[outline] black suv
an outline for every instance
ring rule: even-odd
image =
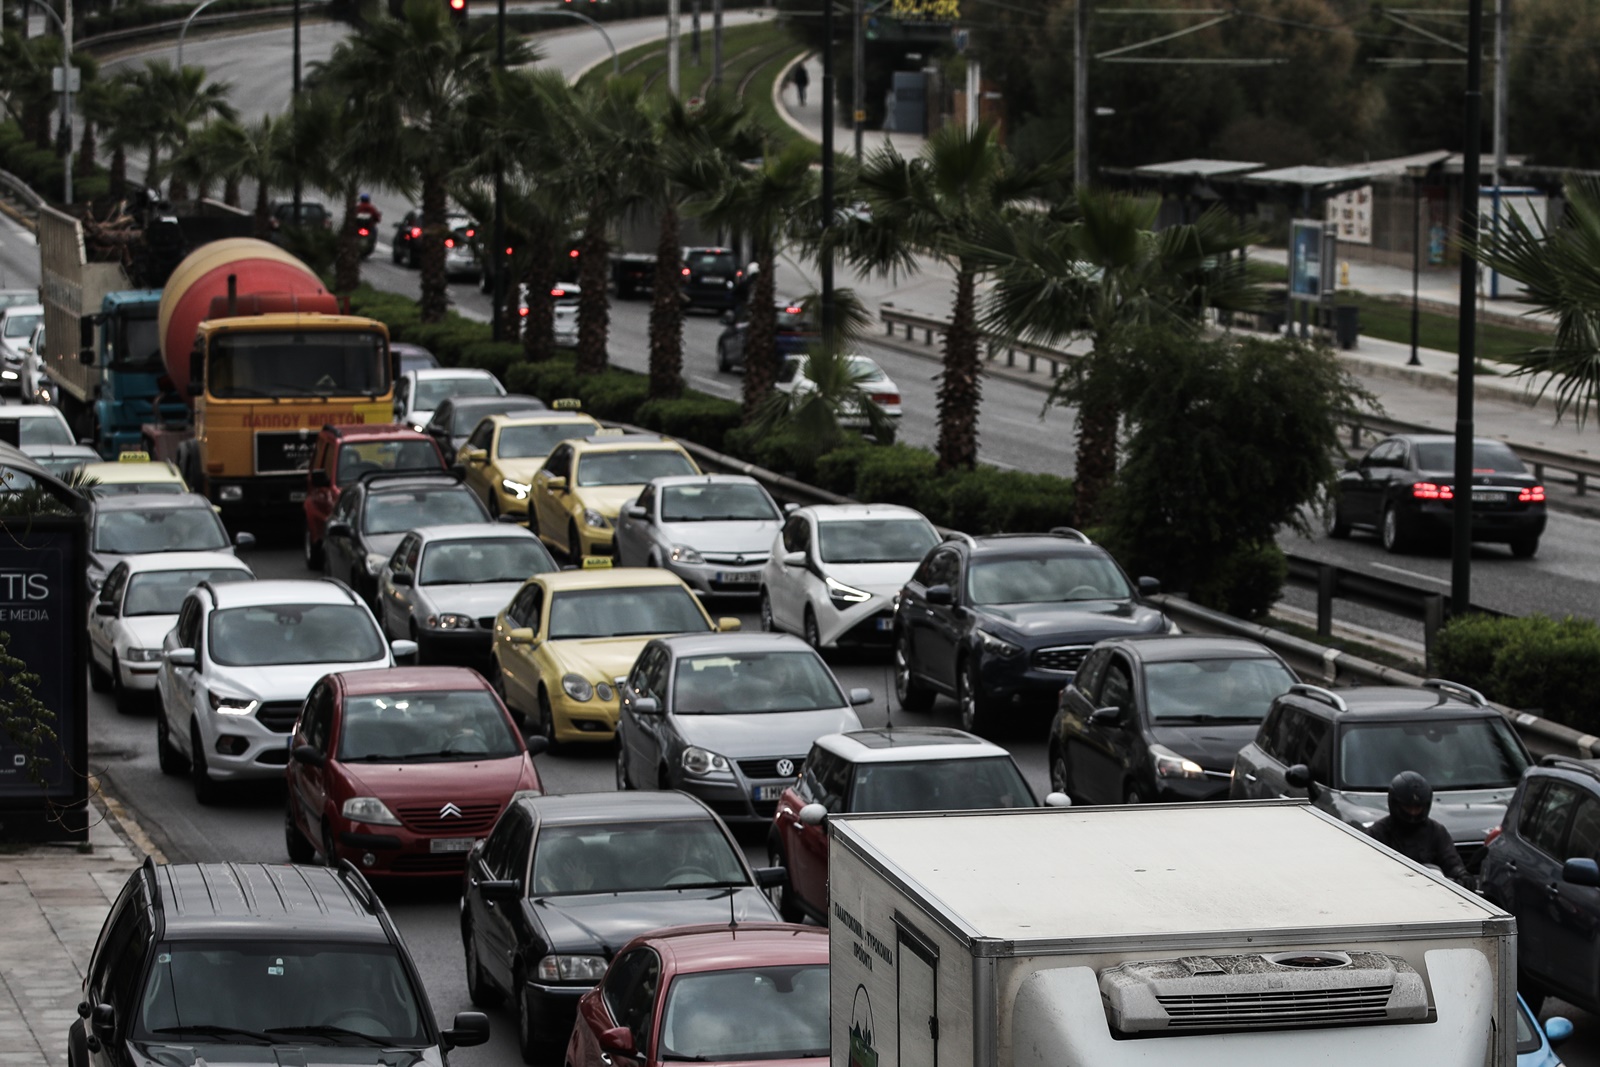
[[[367,471],[355,485],[344,489],[325,526],[322,544],[324,573],[345,582],[370,605],[376,608],[378,576],[407,531],[418,527],[494,521],[478,496],[463,484],[460,467],[435,474],[413,471]]]
[[[1125,638],[1099,644],[1084,660],[1072,682],[1063,689],[1047,747],[1051,790],[1066,793],[1076,803],[1104,804],[1218,800],[1227,798],[1235,756],[1251,740],[1275,699],[1297,682],[1290,668],[1268,648],[1245,638],[1172,635]]]
[[[1449,538],[1455,501],[1454,437],[1442,435],[1397,435],[1381,440],[1360,461],[1350,460],[1340,477],[1329,532],[1332,537],[1346,537],[1355,526],[1375,530],[1387,552],[1403,552],[1426,540],[1442,541]],[[1507,445],[1494,439],[1476,438],[1473,444],[1473,473],[1471,489],[1472,540],[1507,543],[1516,558],[1530,558],[1535,554],[1546,523],[1545,488]]]
[[[777,322],[776,344],[779,360],[785,355],[806,353],[819,336],[811,315],[802,304],[791,302],[777,302],[776,307]],[[717,342],[718,370],[724,373],[743,371],[745,364],[745,343],[749,325],[747,308],[738,308],[724,313],[719,320],[725,327]]]
[[[1545,994],[1555,994],[1589,1011],[1600,1011],[1600,836],[1600,760],[1548,755],[1526,772],[1497,832],[1492,830],[1484,852],[1480,881],[1482,894],[1517,917],[1519,991],[1536,1013]]]
[[[743,274],[732,249],[717,247],[691,247],[683,249],[682,287],[683,305],[688,309],[699,307],[715,310],[732,310],[735,306]]]
[[[959,533],[930,551],[897,599],[894,620],[895,689],[900,703],[909,710],[927,710],[940,692],[958,700],[962,728],[981,735],[992,731],[1001,709],[1021,705],[1033,698],[1056,698],[1094,644],[1109,638],[1170,631],[1165,614],[1139,600],[1160,590],[1154,578],[1139,578],[1137,591],[1112,556],[1078,531],[1062,528],[1047,534],[1001,534],[975,538]]]
[[[149,859],[128,880],[105,921],[90,960],[79,1015],[68,1034],[69,1067],[127,1067],[205,1062],[392,1064],[401,1049],[408,1061],[441,1063],[448,1049],[486,1042],[489,1022],[481,1012],[459,1013],[448,1031],[438,1029],[417,969],[382,904],[357,869],[255,864],[157,865]]]

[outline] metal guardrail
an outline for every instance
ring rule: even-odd
[[[1003,350],[1006,366],[1016,367],[1018,354],[1025,358],[1028,372],[1037,372],[1040,362],[1047,364],[1052,378],[1059,375],[1061,366],[1075,357],[1051,348],[1026,342],[1005,339],[995,334],[985,332],[980,334],[985,348],[985,360],[992,363]],[[895,309],[892,303],[885,302],[880,307],[880,316],[886,327],[886,336],[893,337],[897,328],[903,329],[906,340],[914,340],[914,333],[919,330],[923,332],[925,345],[932,346],[935,336],[947,332],[949,324],[946,320]]]
[[[29,205],[35,211],[41,210],[45,203],[45,199],[22,180],[8,171],[0,170],[0,184],[10,190],[12,194]]]
[[[75,43],[75,47],[87,50],[170,33],[177,34],[187,21],[181,18],[111,30],[85,37]],[[193,20],[193,26],[201,27],[262,19],[292,16],[294,9],[292,4],[200,16]],[[302,14],[321,14],[320,9],[328,7],[328,0],[303,0]]]

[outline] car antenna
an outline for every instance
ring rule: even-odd
[[[730,931],[736,933],[737,927],[737,921],[735,905],[735,891],[734,887],[730,885],[727,890],[730,913]]]

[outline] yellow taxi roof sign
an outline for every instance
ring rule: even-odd
[[[580,398],[572,397],[557,398],[552,401],[550,406],[552,410],[562,411],[577,410],[581,410],[582,406],[582,402]]]
[[[604,427],[595,431],[591,436],[596,437],[625,436],[627,431],[620,427]]]
[[[118,458],[118,462],[151,462],[151,455],[146,451],[140,450],[127,450],[119,453]]]
[[[582,560],[581,566],[583,570],[604,569],[609,569],[613,567],[613,561],[611,557],[607,556],[585,556]]]

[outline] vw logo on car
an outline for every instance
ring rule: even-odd
[[[795,767],[793,761],[789,759],[779,759],[776,764],[776,772],[777,776],[785,778],[793,776],[795,772]]]

